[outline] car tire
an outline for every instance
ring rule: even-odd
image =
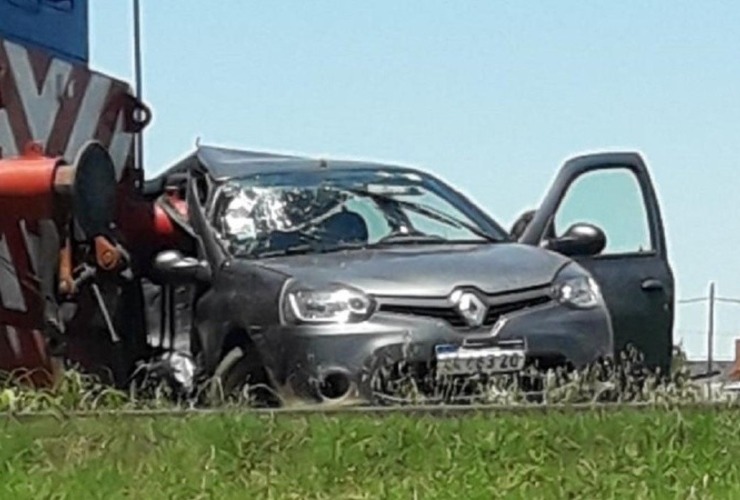
[[[279,405],[278,399],[271,387],[258,354],[254,348],[238,346],[231,349],[221,360],[208,384],[207,397],[210,405],[219,405],[235,400],[241,404],[247,400],[251,403],[253,399],[261,406],[275,406]],[[248,388],[255,385],[254,389]]]

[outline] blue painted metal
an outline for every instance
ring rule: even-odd
[[[88,19],[88,0],[0,0],[0,37],[31,47],[39,48],[57,57],[74,62],[86,64],[89,60]]]

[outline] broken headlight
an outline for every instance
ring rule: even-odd
[[[374,311],[374,302],[372,298],[358,290],[339,285],[334,285],[318,289],[299,287],[289,290],[285,296],[284,303],[285,319],[291,322],[312,323],[355,323],[367,320]]]
[[[590,309],[596,307],[602,300],[600,288],[593,278],[583,274],[575,275],[567,269],[559,275],[554,284],[552,290],[552,294],[554,299],[563,304],[580,309]]]

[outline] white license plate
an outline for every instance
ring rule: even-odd
[[[508,373],[523,370],[525,363],[526,357],[524,349],[504,349],[496,347],[482,348],[468,348],[451,345],[437,345],[435,349],[438,375],[462,375]]]

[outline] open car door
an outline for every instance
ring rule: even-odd
[[[575,157],[565,163],[539,208],[535,211],[519,239],[523,243],[540,246],[568,255],[589,271],[600,286],[611,316],[616,354],[630,344],[643,353],[647,365],[652,368],[659,367],[664,374],[670,369],[673,345],[672,333],[674,318],[674,276],[668,260],[665,233],[658,201],[647,167],[642,157],[636,153],[601,153]]]

